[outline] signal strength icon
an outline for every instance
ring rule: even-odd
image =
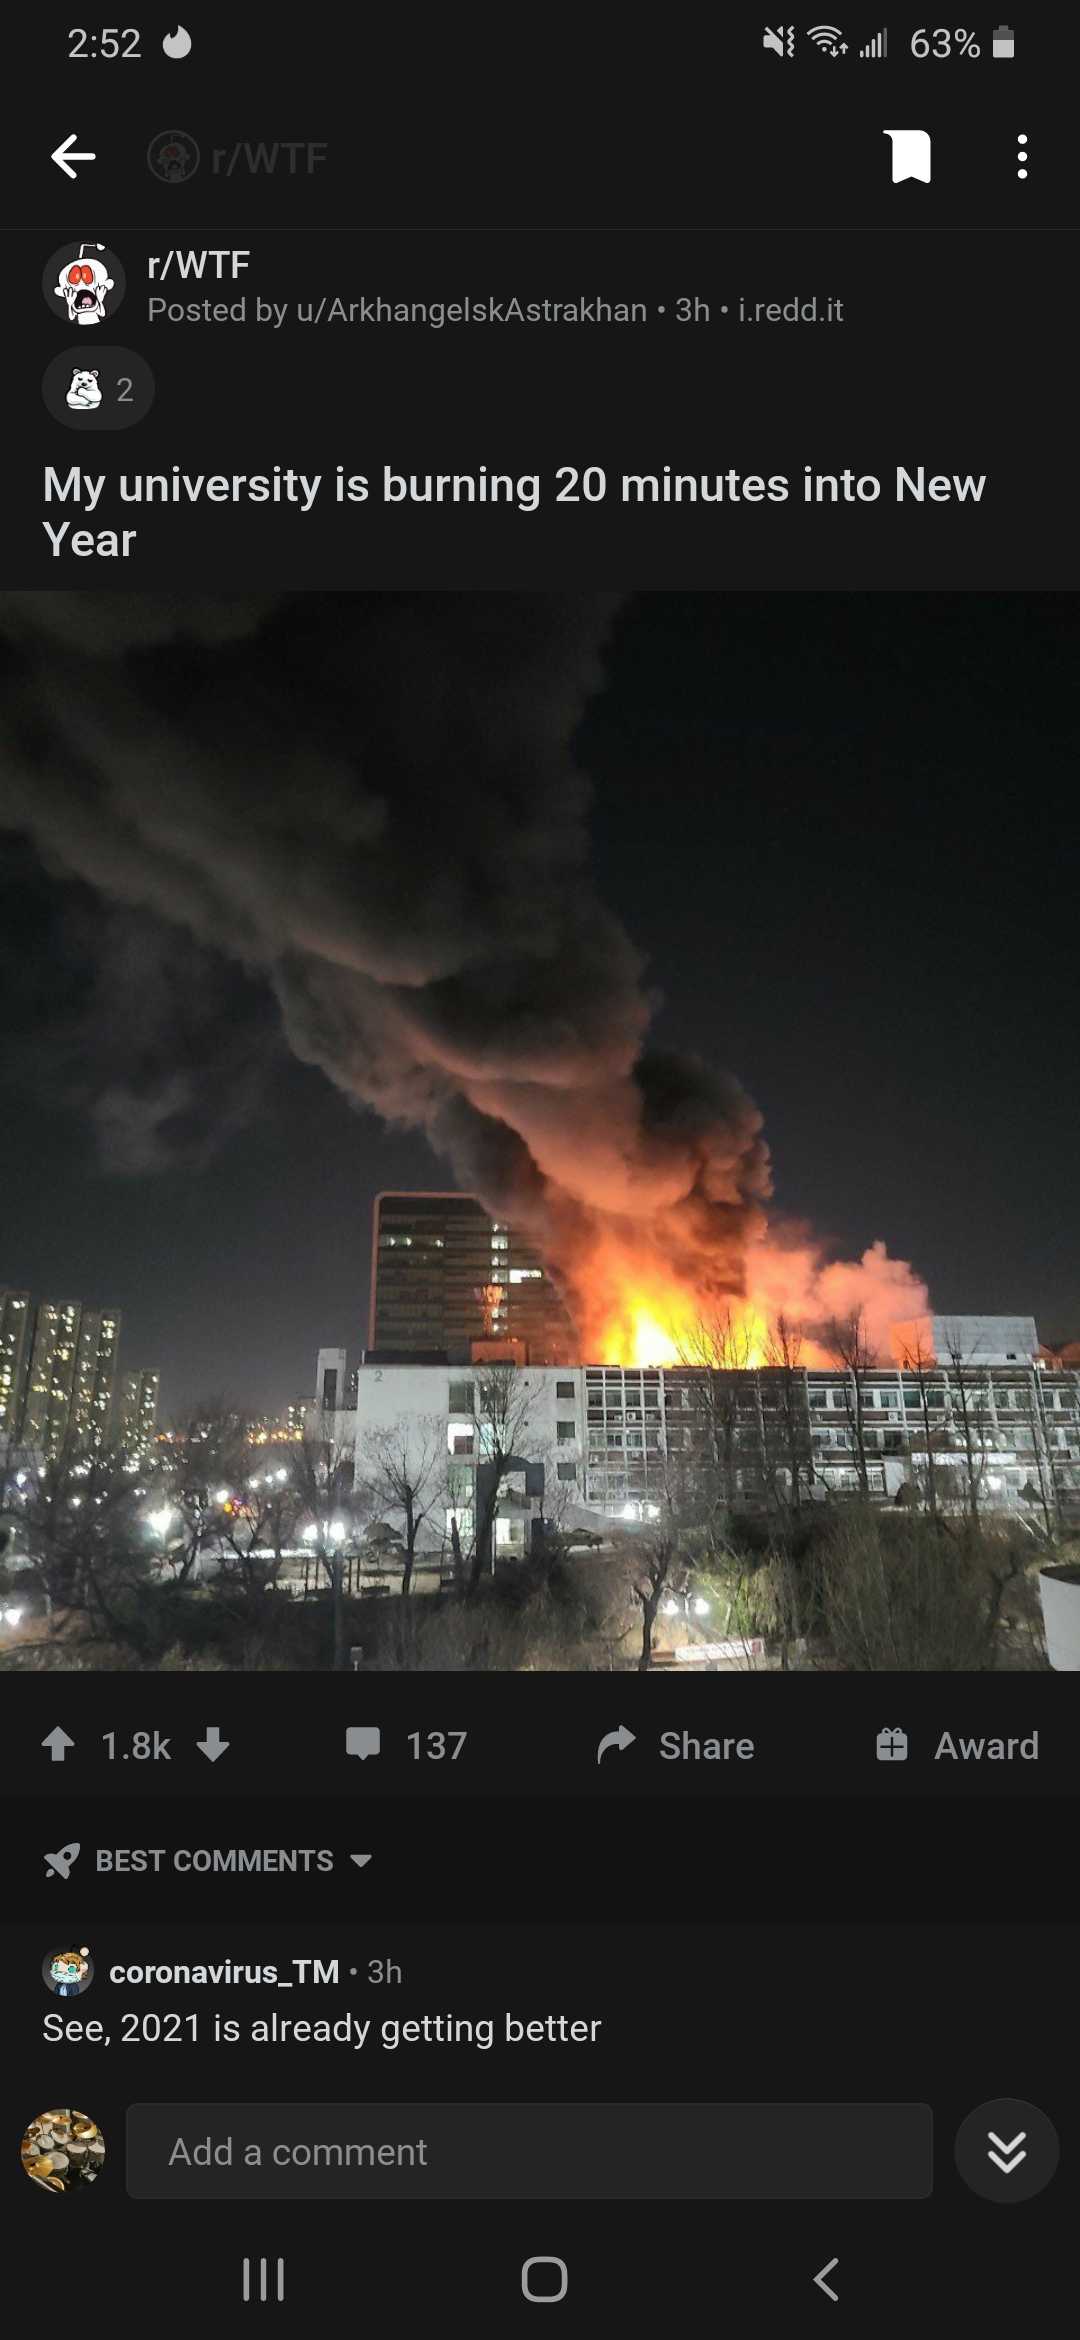
[[[877,59],[887,57],[887,28],[883,28],[858,51],[859,57]]]
[[[836,57],[846,52],[848,45],[844,39],[840,28],[823,24],[808,29],[807,37],[818,46],[820,52]]]

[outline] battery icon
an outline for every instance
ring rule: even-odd
[[[1013,30],[1005,25],[994,28],[992,39],[992,53],[994,58],[1013,58],[1015,51],[1015,40]]]

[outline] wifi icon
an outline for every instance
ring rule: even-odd
[[[840,28],[828,25],[819,25],[808,29],[807,36],[819,49],[823,53],[836,57],[847,51],[848,44],[843,38]]]

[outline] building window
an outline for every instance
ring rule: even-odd
[[[475,1398],[474,1385],[471,1381],[452,1381],[449,1386],[449,1411],[453,1414],[473,1414]]]
[[[556,1399],[561,1400],[573,1400],[575,1395],[575,1387],[573,1381],[559,1380],[556,1384]]]
[[[573,1419],[568,1421],[560,1419],[557,1423],[557,1443],[563,1443],[572,1442],[576,1435],[576,1423]]]
[[[577,1475],[577,1467],[575,1462],[559,1462],[557,1466],[557,1474],[559,1481],[567,1483],[576,1483]]]

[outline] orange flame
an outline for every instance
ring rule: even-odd
[[[670,1366],[697,1361],[706,1335],[706,1320],[700,1307],[694,1309],[686,1296],[677,1290],[666,1295],[628,1293],[622,1306],[599,1334],[598,1363],[650,1366]],[[732,1356],[749,1369],[766,1363],[768,1328],[754,1304],[735,1303],[724,1316],[725,1333],[730,1337]]]
[[[820,1245],[800,1229],[765,1232],[747,1248],[745,1291],[707,1290],[670,1271],[649,1241],[604,1248],[586,1277],[581,1314],[585,1356],[600,1363],[649,1366],[710,1363],[752,1370],[787,1358],[807,1367],[831,1362],[830,1325],[860,1314],[867,1347],[882,1363],[903,1362],[902,1351],[910,1346],[913,1323],[926,1328],[928,1299],[924,1286],[906,1262],[890,1258],[882,1244],[872,1244],[859,1261],[829,1261]]]

